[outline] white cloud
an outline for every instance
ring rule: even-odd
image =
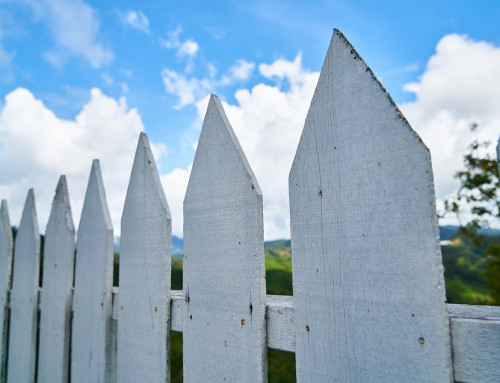
[[[244,81],[248,80],[253,71],[255,67],[255,63],[241,59],[236,61],[236,62],[229,70],[228,75],[223,76],[220,82],[223,85],[229,85],[237,81]]]
[[[212,92],[216,92],[216,90],[240,82],[247,80],[255,67],[254,63],[243,60],[237,60],[235,64],[229,69],[227,74],[225,74],[218,79],[216,78],[217,70],[213,64],[208,64],[207,69],[209,73],[209,77],[199,78],[180,73],[167,68],[162,69],[160,74],[164,83],[166,92],[177,96],[179,100],[174,108],[179,109],[185,106],[195,104],[206,97]]]
[[[191,165],[187,169],[177,168],[171,172],[160,177],[167,199],[172,217],[172,230],[173,234],[179,237],[183,237],[183,203],[191,170]]]
[[[115,231],[119,233],[119,225],[126,191],[139,134],[143,129],[141,118],[136,109],[128,107],[124,98],[117,100],[103,95],[99,89],[91,89],[91,98],[74,120],[60,119],[29,91],[21,87],[6,95],[4,107],[0,111],[0,166],[3,170],[0,174],[0,198],[8,200],[12,224],[19,224],[21,212],[28,187],[34,187],[37,204],[39,224],[43,233],[47,221],[55,188],[60,174],[67,175],[74,221],[78,224],[91,165],[93,158],[100,158],[108,202]],[[154,154],[158,157],[167,150],[164,145],[152,145]]]
[[[179,36],[182,32],[182,28],[178,26],[175,30],[167,32],[167,35],[168,39],[159,39],[161,45],[166,48],[169,49],[174,49],[178,48],[181,44],[179,40]]]
[[[285,91],[277,85],[272,86],[261,83],[255,86],[251,90],[243,89],[238,90],[235,95],[237,103],[233,105],[223,102],[224,108],[258,180],[264,196],[264,226],[266,239],[289,238],[288,175],[310,102],[320,73],[304,70],[301,65],[300,53],[293,62],[281,59],[268,66],[263,66],[265,74],[271,76],[270,72],[275,73],[277,81],[286,79],[290,85]],[[174,195],[167,195],[174,219],[174,233],[178,235],[182,234],[182,221],[174,216],[182,217],[182,204],[190,169],[178,169],[162,177],[166,191],[172,184],[183,186],[183,190]],[[197,100],[196,105],[199,117],[199,127],[205,113],[208,99],[206,96]],[[295,68],[292,70],[280,71],[282,67]]]
[[[199,48],[198,44],[193,40],[189,39],[180,45],[177,54],[181,57],[194,57],[196,54]]]
[[[430,149],[432,157],[438,203],[441,210],[442,200],[454,194],[458,188],[458,183],[453,176],[456,171],[463,168],[462,158],[474,136],[469,129],[471,123],[478,123],[480,128],[477,138],[491,141],[490,154],[495,157],[494,150],[500,131],[500,71],[500,47],[481,41],[475,41],[463,35],[452,34],[443,37],[437,45],[435,54],[429,59],[426,69],[418,81],[405,86],[405,90],[416,93],[416,101],[402,105],[402,111]]]
[[[140,11],[134,11],[130,10],[126,12],[121,14],[120,15],[120,20],[125,24],[137,30],[145,33],[149,35],[150,34],[149,25],[149,20],[145,14]]]
[[[180,58],[187,58],[187,64],[185,70],[186,73],[189,73],[193,71],[194,63],[194,59],[199,49],[199,45],[196,41],[192,39],[188,39],[182,42],[179,37],[182,32],[182,28],[178,26],[175,30],[167,32],[168,39],[159,39],[161,45],[168,49],[176,49],[176,56]]]
[[[298,82],[303,81],[303,77],[307,74],[302,70],[302,53],[300,52],[293,61],[289,61],[285,59],[279,59],[275,61],[271,64],[263,64],[259,65],[259,71],[261,75],[269,79],[276,79],[280,80],[287,79],[291,82]]]
[[[91,6],[81,0],[42,0],[38,1],[26,0],[21,0],[20,3],[24,3],[30,7],[38,19],[43,20],[52,33],[55,45],[53,49],[45,53],[44,57],[55,66],[62,66],[67,59],[72,56],[82,57],[89,61],[92,67],[98,68],[111,62],[113,58],[113,54],[111,50],[98,41],[98,37],[100,26],[98,15]]]
[[[210,79],[198,79],[194,77],[189,77],[167,68],[164,68],[161,72],[161,76],[167,93],[174,94],[180,99],[174,108],[178,109],[194,103],[198,100],[206,96],[212,87],[213,83]]]

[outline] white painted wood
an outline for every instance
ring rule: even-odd
[[[64,383],[68,382],[72,292],[74,264],[74,251],[75,231],[72,218],[68,192],[65,176],[61,176],[58,183],[46,231],[44,250],[42,288],[43,286],[43,298],[40,303],[40,327],[37,383]]]
[[[184,203],[184,249],[183,282],[185,297],[183,325],[183,369],[185,382],[261,382],[267,380],[267,357],[265,323],[265,275],[263,237],[262,194],[256,180],[218,99],[215,95],[211,95],[195,157]]]
[[[171,331],[183,332],[183,323],[184,309],[183,305],[184,301],[184,294],[182,290],[171,290],[171,301],[172,299],[171,308]]]
[[[165,382],[170,379],[169,362],[169,335],[171,260],[171,214],[160,181],[147,136],[141,132],[126,198],[122,219],[119,286],[120,285],[118,328],[117,380],[121,383],[128,382]]]
[[[500,342],[500,320],[469,319],[467,318],[452,318],[450,321],[452,337],[455,378],[457,382],[479,382],[483,383],[492,382],[500,382],[500,362],[499,358]]]
[[[449,311],[452,340],[455,378],[456,382],[500,382],[500,359],[498,355],[500,348],[500,307],[486,306],[454,305],[448,305]]]
[[[500,362],[498,358],[500,331],[500,307],[484,306],[454,305],[448,305],[451,336],[453,343],[453,361],[456,380],[466,382],[495,382],[499,381]],[[267,347],[290,352],[295,352],[295,338],[294,307],[293,296],[279,296],[267,295],[266,300],[267,334]],[[185,301],[183,291],[171,291],[172,322],[171,331],[183,332],[184,310]],[[119,296],[119,290],[115,288],[113,292],[115,303]]]
[[[118,323],[119,301],[118,291],[118,287],[113,287],[112,292],[113,296],[112,303],[112,320],[111,325],[110,348],[110,362],[111,370],[110,383],[117,383],[117,375],[116,371],[117,361],[117,345]]]
[[[6,376],[6,365],[8,329],[8,301],[10,289],[12,265],[13,245],[13,239],[8,210],[7,201],[2,199],[0,210],[0,382],[5,382]]]
[[[293,296],[282,296],[268,295],[267,298],[267,347],[285,351],[295,352],[295,328],[294,311]]]
[[[32,383],[35,378],[36,344],[37,338],[39,271],[40,263],[40,241],[33,189],[29,189],[15,243],[15,253],[13,271],[13,283],[10,300],[11,314],[9,341],[9,352],[7,378],[9,383]]]
[[[295,311],[297,381],[302,382],[360,382],[369,381],[444,382],[453,380],[451,350],[430,154],[366,64],[343,35],[335,29],[320,76],[289,177]]]
[[[474,319],[487,320],[491,320],[500,321],[500,307],[496,306],[469,305],[461,304],[448,304],[448,312],[450,319],[455,318]]]
[[[73,302],[73,314],[71,356],[71,383],[109,382],[111,378],[111,331],[113,268],[113,230],[109,212],[100,168],[98,160],[94,160],[92,166],[78,231],[75,273],[75,284]]]

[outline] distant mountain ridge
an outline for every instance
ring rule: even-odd
[[[460,227],[452,225],[439,226],[440,241],[449,240],[453,238],[458,231]],[[178,259],[182,258],[183,250],[183,239],[174,235],[172,237],[172,256],[174,259]],[[291,239],[278,239],[280,240],[264,241],[264,248],[267,250],[273,250],[278,248],[289,247],[291,246]],[[483,228],[478,233],[487,236],[500,236],[500,229]],[[114,244],[114,251],[119,253],[119,247],[120,237],[115,237]]]

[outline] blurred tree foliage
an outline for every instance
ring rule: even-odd
[[[491,292],[494,304],[500,305],[500,242],[498,237],[488,237],[481,233],[481,229],[489,227],[491,221],[497,221],[500,217],[500,184],[498,164],[496,159],[486,152],[492,143],[485,141],[479,141],[476,137],[468,147],[468,153],[463,157],[464,169],[457,172],[455,176],[460,182],[460,186],[455,196],[451,199],[445,201],[445,213],[452,213],[456,215],[460,223],[459,234],[470,239],[474,245],[482,249],[488,262],[485,267],[483,273],[486,278],[487,286]],[[464,224],[461,219],[461,215],[465,211],[469,221]],[[478,128],[478,124],[471,124],[471,131],[475,133]]]

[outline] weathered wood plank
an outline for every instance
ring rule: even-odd
[[[455,379],[459,382],[496,382],[500,380],[500,363],[498,359],[498,353],[500,338],[500,307],[459,305],[448,304],[448,308],[452,342],[453,346],[453,362],[455,373]],[[290,352],[295,352],[295,333],[293,297],[267,295],[266,299],[267,337],[267,347]],[[183,291],[171,291],[172,322],[171,331],[183,332],[184,308],[185,303]],[[116,288],[113,293],[116,301],[120,292]]]
[[[73,300],[73,314],[71,359],[71,381],[75,383],[100,382],[111,382],[111,330],[113,267],[113,229],[109,212],[100,168],[98,160],[94,160],[92,166],[78,231],[75,273],[75,284]]]
[[[448,305],[449,311],[452,340],[455,378],[456,382],[467,382],[471,383],[476,382],[500,382],[500,359],[498,354],[500,349],[500,307],[484,306],[454,305]]]
[[[183,304],[184,300],[184,292],[181,290],[172,290],[171,293],[171,331],[183,332],[183,324],[184,308]]]
[[[40,257],[40,237],[38,227],[33,189],[29,189],[14,247],[15,251],[13,277],[13,283],[10,300],[11,318],[9,337],[9,352],[7,378],[8,382],[15,383],[32,383],[35,378],[36,348],[37,336],[38,308],[38,300]]]
[[[184,360],[183,369],[185,382],[210,382],[221,381],[261,382],[267,380],[267,358],[265,320],[265,275],[263,237],[262,194],[256,180],[217,97],[213,94],[210,99],[193,165],[184,203],[184,249],[183,282],[186,304],[184,305],[183,332]]]
[[[304,382],[334,381],[343,382],[386,381],[453,381],[450,340],[436,212],[432,170],[429,151],[402,115],[390,97],[346,38],[337,29],[333,35],[310,108],[289,178],[295,312],[297,380]]]
[[[61,176],[57,186],[46,231],[44,251],[42,288],[43,286],[43,298],[40,303],[40,326],[38,366],[38,374],[37,383],[64,383],[68,382],[72,293],[75,251],[74,253],[75,230],[72,217],[66,180],[65,176]]]
[[[170,281],[171,275],[171,215],[162,187],[146,134],[141,133],[136,153],[122,217],[120,265],[119,283],[120,287],[118,331],[117,382],[165,382],[170,379],[169,356]]]
[[[267,305],[267,347],[285,351],[295,351],[295,328],[293,296],[283,296],[267,295],[266,301]]]
[[[5,382],[6,376],[6,365],[8,329],[8,301],[10,290],[12,266],[13,244],[13,239],[8,210],[7,201],[2,199],[0,210],[0,382]]]

